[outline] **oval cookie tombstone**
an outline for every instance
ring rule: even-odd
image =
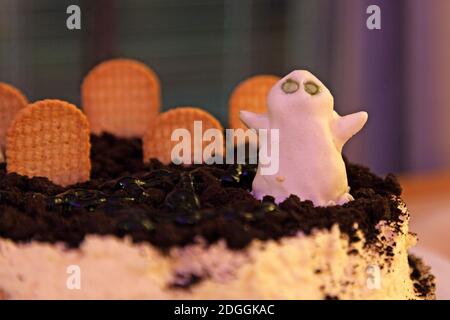
[[[44,100],[33,103],[19,112],[8,130],[6,150],[7,169],[9,173],[13,172],[30,177],[46,177],[56,184],[64,186],[89,180],[91,164],[90,159],[89,125],[83,113],[73,105],[59,100]]]
[[[137,61],[125,59],[114,59],[102,63],[95,67],[85,78],[82,85],[82,107],[89,121],[91,130],[95,133],[108,132],[121,137],[142,137],[148,125],[157,115],[160,109],[160,84],[157,75],[145,65]]]
[[[242,82],[234,89],[229,102],[229,122],[230,128],[236,129],[240,128],[245,129],[247,128],[244,123],[240,119],[240,111],[244,110],[260,114],[267,111],[267,104],[266,100],[268,92],[276,83],[281,78],[271,75],[258,75],[247,79]]]
[[[0,149],[5,145],[6,141],[6,133],[9,126],[16,115],[19,111],[27,106],[28,102],[26,97],[17,89],[5,83],[0,83]]]
[[[149,160],[155,158],[166,164],[172,163],[181,164],[201,163],[208,160],[204,158],[204,151],[209,150],[214,154],[222,156],[223,152],[223,129],[218,120],[210,114],[202,109],[191,107],[180,107],[168,111],[159,115],[151,124],[148,128],[143,138],[143,144],[144,162]],[[185,149],[177,151],[177,146],[186,146]],[[214,130],[207,131],[208,129],[218,129]]]

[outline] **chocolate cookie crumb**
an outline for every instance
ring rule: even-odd
[[[46,178],[29,178],[15,174],[7,174],[4,164],[0,166],[0,236],[18,242],[39,241],[52,243],[63,242],[69,247],[78,247],[87,235],[93,234],[102,235],[130,236],[135,242],[148,242],[163,250],[192,243],[196,237],[201,236],[210,244],[224,238],[230,249],[243,249],[254,239],[267,240],[293,236],[300,232],[311,234],[314,230],[329,229],[336,223],[343,234],[347,235],[350,242],[360,241],[356,231],[361,231],[365,236],[367,245],[377,243],[379,231],[374,227],[381,221],[387,221],[392,225],[401,224],[399,204],[394,197],[400,195],[401,190],[394,176],[390,175],[383,179],[373,174],[367,168],[346,162],[351,194],[356,199],[342,206],[324,207],[314,207],[311,201],[304,201],[293,195],[278,205],[274,203],[273,197],[267,196],[260,202],[251,195],[251,184],[256,172],[256,165],[196,165],[188,167],[162,164],[155,159],[146,164],[142,163],[142,147],[139,139],[121,139],[108,134],[91,137],[92,177],[90,181],[63,188],[52,183]]]
[[[436,299],[435,293],[436,289],[435,277],[431,273],[430,267],[426,266],[421,259],[413,255],[408,255],[408,261],[411,271],[410,277],[414,284],[414,289],[417,296],[424,299]]]

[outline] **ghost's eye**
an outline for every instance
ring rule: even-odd
[[[282,84],[282,89],[286,94],[290,94],[296,92],[299,88],[299,84],[298,82],[294,80],[289,78]]]
[[[309,82],[304,83],[304,87],[305,91],[311,95],[317,95],[315,94],[319,93],[319,86],[313,82],[311,81],[307,81]]]

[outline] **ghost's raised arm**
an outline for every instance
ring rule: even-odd
[[[335,111],[334,117],[334,121],[333,130],[335,137],[335,142],[340,150],[346,142],[354,135],[362,129],[366,122],[368,118],[367,112],[359,112],[351,114],[344,116],[339,116]]]
[[[267,113],[259,114],[247,111],[240,111],[240,118],[243,123],[249,128],[258,129],[268,129],[269,127],[269,121]]]

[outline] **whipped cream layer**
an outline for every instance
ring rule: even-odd
[[[79,249],[66,249],[63,244],[56,245],[34,242],[26,244],[18,244],[6,239],[0,239],[0,290],[7,299],[225,299],[319,299],[328,298],[351,299],[417,299],[410,276],[407,249],[415,244],[415,237],[408,232],[409,213],[403,208],[403,225],[381,222],[376,227],[380,229],[379,240],[367,247],[363,234],[359,233],[360,241],[349,243],[347,234],[341,233],[337,224],[329,230],[317,230],[308,236],[300,233],[292,237],[286,237],[278,241],[254,241],[243,250],[229,250],[223,240],[209,246],[200,239],[195,244],[172,249],[165,254],[148,243],[133,244],[130,240],[113,237],[88,236]],[[66,282],[73,274],[67,273],[69,266],[79,266],[81,289],[69,289]]]

